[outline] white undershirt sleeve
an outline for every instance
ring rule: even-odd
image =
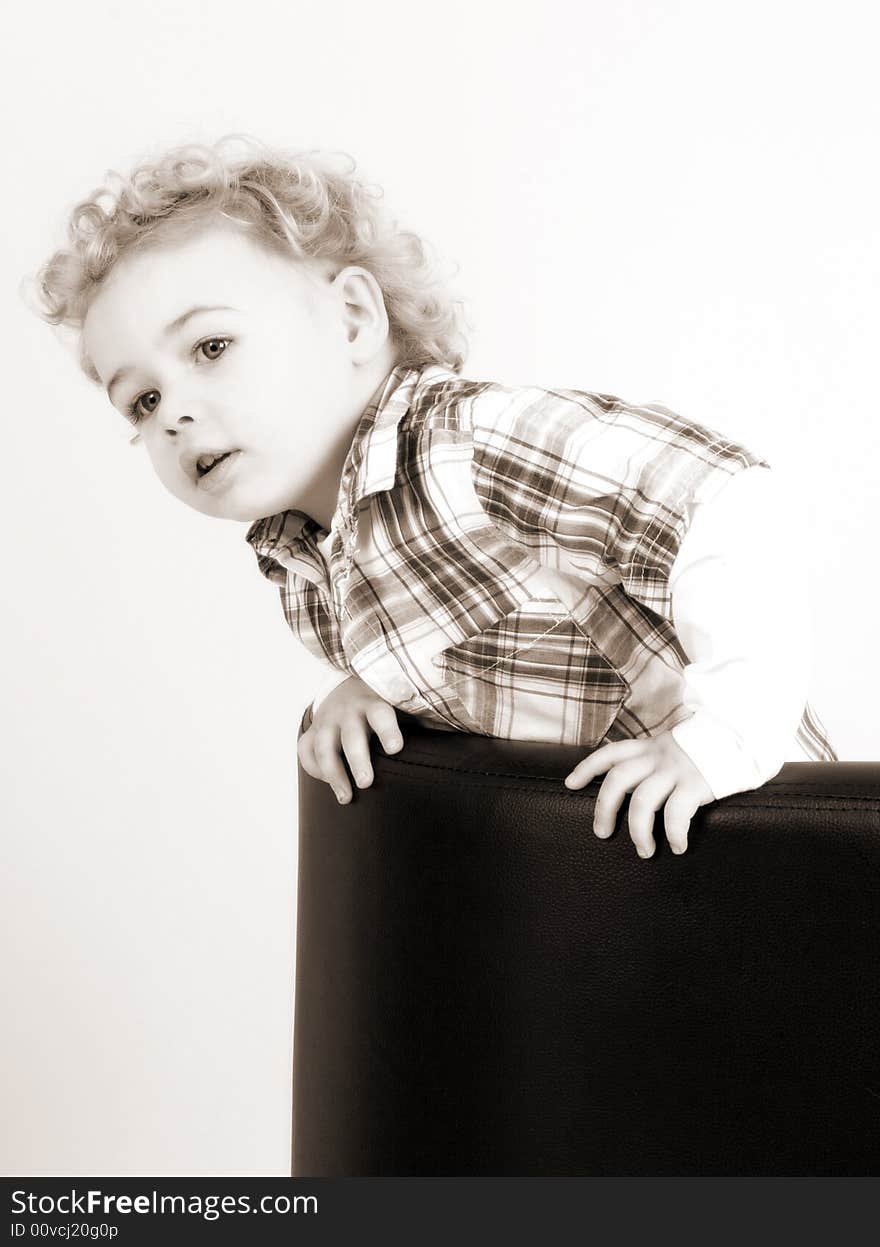
[[[681,545],[670,576],[674,628],[690,661],[683,671],[684,705],[694,713],[671,730],[674,738],[701,773],[717,799],[741,791],[757,788],[777,773],[790,753],[807,698],[812,647],[808,588],[794,493],[769,468],[754,466],[737,473],[712,499],[697,507]]]

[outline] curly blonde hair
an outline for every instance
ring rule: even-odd
[[[248,135],[231,134],[210,145],[195,143],[178,146],[137,165],[127,177],[108,170],[107,183],[73,208],[67,224],[68,246],[56,251],[38,272],[33,282],[35,311],[47,322],[79,331],[93,296],[120,256],[198,229],[214,214],[238,223],[268,247],[303,260],[328,258],[368,269],[382,288],[398,363],[414,367],[437,362],[460,372],[468,345],[462,331],[462,302],[449,296],[422,239],[400,227],[381,206],[382,190],[354,178],[355,161],[345,154],[349,168],[335,169],[331,152],[274,150]],[[90,379],[100,384],[96,370],[84,352],[79,338],[79,365]]]

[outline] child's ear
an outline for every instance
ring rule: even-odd
[[[346,335],[349,345],[349,353],[353,363],[362,364],[370,362],[380,350],[389,336],[389,322],[381,287],[370,272],[358,266],[349,266],[338,272],[333,284],[338,286]]]

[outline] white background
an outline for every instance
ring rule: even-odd
[[[62,242],[67,211],[105,178],[156,147],[246,130],[273,144],[348,150],[400,219],[455,266],[474,332],[465,377],[594,390],[663,404],[747,443],[797,483],[813,581],[816,657],[811,699],[844,760],[879,758],[876,634],[878,219],[876,42],[869,3],[610,3],[339,2],[326,6],[241,2],[60,5],[43,1],[19,7],[6,32],[0,87],[10,149],[2,241],[4,345],[2,648],[5,950],[2,957],[4,1121],[0,1170],[8,1174],[288,1174],[295,863],[295,743],[299,719],[317,684],[317,666],[286,631],[275,588],[260,577],[241,525],[197,515],[163,492],[124,423],[19,298],[16,284]]]

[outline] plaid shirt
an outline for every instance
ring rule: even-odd
[[[264,576],[278,585],[289,627],[313,654],[360,678],[387,701],[433,727],[511,738],[597,746],[608,741],[656,735],[692,718],[683,701],[682,673],[689,661],[672,624],[671,570],[694,509],[714,496],[734,474],[763,462],[749,451],[657,404],[634,406],[611,395],[472,382],[439,365],[417,369],[398,366],[387,377],[358,422],[341,480],[326,562],[317,546],[329,533],[303,512],[287,511],[255,521],[246,532]],[[791,740],[790,756],[832,760],[836,757],[808,705]]]

